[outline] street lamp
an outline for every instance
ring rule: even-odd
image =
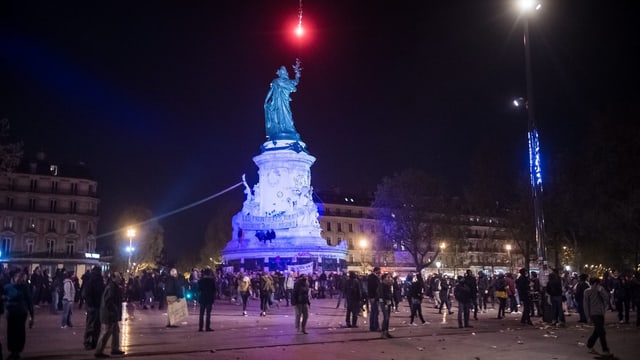
[[[510,244],[506,244],[505,247],[507,251],[509,260],[509,265],[510,273],[513,273],[512,260],[511,255],[512,245]]]
[[[131,270],[131,259],[132,253],[134,249],[132,245],[132,240],[134,236],[135,238],[136,233],[136,229],[129,228],[127,231],[127,235],[129,238],[129,245],[126,250],[127,250],[128,254],[128,272],[132,271]]]
[[[368,241],[364,238],[359,241],[359,245],[361,249],[361,259],[363,271],[363,275],[366,271],[365,260],[365,251],[368,245]]]
[[[441,254],[442,252],[443,254],[446,247],[446,243],[445,242],[441,242],[439,245],[440,250]],[[441,267],[436,264],[438,268],[438,272],[439,272],[439,268]],[[443,264],[439,261],[437,261],[440,263],[441,266]],[[444,256],[440,257],[443,258],[443,257]]]
[[[525,54],[525,64],[526,86],[527,98],[525,102],[528,118],[528,135],[530,166],[530,173],[534,214],[536,247],[537,259],[540,270],[542,270],[546,256],[546,251],[544,243],[544,217],[542,203],[542,182],[540,158],[540,148],[534,113],[533,89],[531,65],[531,52],[528,17],[531,12],[541,9],[541,4],[535,0],[519,0],[518,3],[523,21],[524,34],[523,39]]]

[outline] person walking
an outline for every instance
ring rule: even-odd
[[[358,327],[357,323],[358,317],[361,307],[362,295],[361,285],[354,271],[350,271],[348,276],[348,280],[345,281],[344,292],[346,307],[347,307],[346,314],[346,327],[349,328],[353,327],[356,328]]]
[[[424,295],[424,283],[422,277],[423,276],[419,273],[411,280],[411,284],[408,291],[407,298],[411,307],[410,326],[418,326],[414,322],[415,317],[418,316],[424,326],[428,322],[424,320],[422,313],[422,302]]]
[[[523,305],[521,320],[521,323],[524,324],[533,325],[531,318],[531,306],[530,287],[530,283],[528,275],[528,271],[525,267],[519,270],[520,274],[515,283],[517,291],[519,295],[520,301]]]
[[[367,292],[369,300],[370,309],[369,328],[370,331],[380,331],[379,316],[379,289],[381,282],[380,275],[381,271],[379,267],[374,267],[373,272],[367,276]]]
[[[587,346],[589,353],[598,354],[594,348],[595,342],[599,339],[603,351],[602,355],[609,356],[611,355],[607,344],[604,323],[605,310],[609,301],[609,296],[607,291],[602,287],[598,278],[591,278],[589,282],[591,286],[590,288],[585,290],[583,303],[586,317],[593,323],[594,329],[592,334],[587,341]]]
[[[379,294],[377,297],[379,300],[380,306],[380,310],[383,316],[383,320],[381,328],[381,338],[392,338],[389,332],[390,315],[393,307],[393,300],[394,296],[393,291],[393,279],[390,273],[386,273],[380,278],[379,290]]]
[[[294,273],[287,271],[284,283],[284,295],[286,303],[287,308],[288,307],[292,301],[292,295],[295,283]]]
[[[86,350],[92,350],[96,348],[100,333],[101,324],[100,317],[100,309],[103,293],[105,287],[100,267],[94,266],[87,277],[86,277],[82,287],[82,297],[84,298],[86,305],[86,316],[84,338],[84,346]]]
[[[445,274],[442,279],[440,283],[440,289],[439,294],[440,300],[440,304],[438,313],[441,314],[443,306],[447,306],[447,311],[449,315],[453,314],[451,302],[450,297],[450,285],[448,280],[448,276]]]
[[[260,317],[266,317],[267,313],[271,300],[271,294],[275,291],[273,279],[266,271],[261,274],[260,280],[260,304],[261,312]]]
[[[215,301],[215,296],[217,288],[216,280],[212,270],[208,268],[203,270],[197,284],[198,292],[199,314],[199,324],[198,331],[203,332],[203,323],[204,323],[206,331],[214,331],[211,327],[210,319],[212,307]],[[206,312],[206,320],[204,317]]]
[[[9,272],[10,282],[4,285],[3,290],[5,305],[7,324],[7,348],[10,354],[7,360],[20,359],[20,355],[24,349],[26,338],[26,323],[28,315],[29,317],[29,327],[32,328],[34,321],[34,309],[32,295],[27,280],[27,276],[20,268],[15,268]]]
[[[120,348],[120,333],[119,322],[122,317],[122,293],[120,288],[122,281],[121,275],[117,272],[113,272],[110,276],[102,295],[100,310],[100,321],[102,325],[102,333],[98,341],[95,354],[95,358],[103,358],[110,357],[103,352],[107,343],[111,337],[111,355],[122,355],[126,354]]]
[[[292,303],[295,307],[295,323],[296,331],[307,335],[306,327],[309,316],[310,298],[309,294],[310,290],[309,286],[309,282],[305,274],[301,274],[296,281],[292,293]]]
[[[248,299],[251,294],[251,282],[249,278],[246,274],[239,273],[238,278],[238,292],[241,298],[242,302],[242,315],[247,317],[247,305]]]

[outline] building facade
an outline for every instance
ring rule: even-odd
[[[373,198],[348,196],[331,193],[317,195],[317,201],[320,211],[321,235],[330,246],[346,240],[348,249],[347,258],[348,270],[363,272],[369,271],[374,267],[378,267],[402,274],[415,271],[416,267],[409,252],[385,240],[383,224],[375,217],[375,209],[371,207]],[[434,242],[434,246],[443,246],[437,258],[433,258],[437,249],[432,249],[426,258],[433,259],[432,265],[425,271],[458,274],[470,269],[476,273],[481,270],[487,273],[515,272],[524,265],[525,261],[514,240],[512,233],[503,219],[497,217],[470,215],[456,215],[452,221],[462,230],[463,238],[454,242],[443,240]]]
[[[97,181],[93,180],[85,166],[80,164],[70,166],[58,165],[48,162],[43,154],[39,153],[35,160],[23,163],[13,172],[0,173],[0,262],[4,267],[13,266],[28,268],[30,272],[38,266],[52,274],[59,268],[71,269],[81,276],[87,269],[95,265],[105,266],[96,252],[96,231],[99,218],[98,213],[99,199],[97,189]]]

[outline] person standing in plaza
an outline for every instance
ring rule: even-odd
[[[176,268],[172,268],[169,275],[166,280],[165,289],[166,299],[168,312],[169,314],[171,305],[178,302],[184,298],[184,294],[183,289],[178,278],[178,273]],[[167,323],[166,327],[173,328],[178,326],[172,322],[172,318],[168,313],[167,319]]]
[[[478,288],[477,281],[472,271],[468,268],[464,277],[464,281],[469,288],[471,292],[471,299],[473,310],[474,320],[478,320],[477,316],[478,310]]]
[[[100,333],[101,322],[100,319],[100,309],[103,293],[105,287],[100,267],[94,266],[87,277],[86,277],[82,287],[82,296],[86,304],[86,317],[84,339],[84,346],[86,350],[92,350],[96,348]]]
[[[356,328],[358,327],[357,322],[358,316],[361,308],[362,294],[361,285],[355,272],[354,271],[350,271],[348,276],[348,280],[345,281],[344,290],[345,301],[347,309],[346,312],[346,327],[349,328],[353,327]]]
[[[587,323],[586,315],[584,309],[584,294],[585,290],[589,288],[589,285],[587,281],[589,275],[585,274],[580,274],[578,282],[575,287],[575,299],[576,305],[579,315],[579,323]]]
[[[599,339],[602,347],[603,355],[610,355],[606,339],[606,335],[604,323],[604,317],[606,308],[609,301],[609,297],[608,293],[600,284],[600,279],[596,278],[591,278],[589,282],[591,287],[584,292],[584,308],[586,316],[594,324],[594,330],[587,342],[587,346],[589,353],[597,354],[594,348],[595,342]]]
[[[466,279],[462,276],[458,276],[456,284],[454,290],[454,297],[458,302],[458,328],[466,328],[473,327],[469,325],[470,310],[472,305],[472,293],[468,283],[464,280]]]
[[[393,278],[389,273],[385,273],[382,277],[378,289],[378,296],[377,296],[382,314],[383,316],[383,320],[381,328],[381,338],[392,338],[389,332],[390,315],[393,307]]]
[[[286,306],[288,307],[292,301],[292,295],[295,283],[295,279],[293,273],[288,271],[286,273],[284,284],[284,295],[286,302]]]
[[[64,278],[62,288],[62,299],[63,307],[61,323],[61,328],[73,327],[71,320],[72,310],[74,302],[75,296],[75,288],[73,283],[71,279],[73,272],[65,272],[63,275]]]
[[[307,334],[306,327],[309,315],[310,299],[309,292],[310,292],[308,280],[306,274],[301,274],[295,283],[292,295],[292,303],[295,307],[295,323],[296,331],[300,332],[303,334]]]
[[[212,307],[214,303],[217,286],[216,285],[216,280],[212,270],[208,268],[203,270],[197,284],[198,291],[199,315],[199,324],[198,331],[203,332],[203,325],[205,325],[205,331],[214,331],[211,327],[210,320]],[[206,311],[206,319],[204,319],[205,313]]]
[[[530,317],[531,315],[531,306],[530,287],[530,283],[528,275],[528,271],[525,267],[519,270],[520,276],[516,280],[516,288],[518,292],[520,301],[523,305],[521,321],[522,324],[534,325],[533,324]]]
[[[273,279],[266,271],[261,274],[260,281],[260,304],[261,312],[260,316],[266,317],[267,313],[270,303],[271,299],[271,295],[275,290],[273,282]]]
[[[107,343],[111,337],[111,355],[123,355],[124,353],[120,348],[119,339],[120,341],[120,333],[119,322],[122,317],[122,293],[121,288],[122,276],[117,272],[113,272],[110,276],[102,295],[100,310],[100,321],[102,325],[102,333],[97,343],[95,358],[104,358],[109,357],[104,352]]]
[[[440,284],[440,288],[439,295],[440,299],[439,314],[441,314],[443,306],[446,306],[449,315],[453,314],[451,302],[450,297],[450,285],[448,280],[448,276],[445,274],[441,280]]]
[[[507,285],[504,274],[500,273],[495,281],[494,285],[495,291],[495,298],[497,298],[499,302],[499,305],[497,317],[499,319],[504,319],[505,313],[507,294],[506,289]]]
[[[562,285],[560,277],[556,271],[552,271],[549,275],[548,282],[546,288],[546,292],[550,298],[552,309],[552,321],[554,325],[558,325],[565,326],[565,318],[564,313],[562,307]]]
[[[367,276],[367,292],[369,300],[370,307],[369,330],[372,331],[380,331],[379,318],[379,288],[381,283],[380,276],[381,271],[379,267],[374,267],[373,272]]]
[[[7,360],[20,359],[20,354],[24,349],[26,338],[26,321],[28,316],[30,317],[29,324],[30,329],[33,325],[34,319],[34,311],[32,295],[27,280],[27,276],[20,268],[15,268],[9,272],[10,282],[4,285],[3,290],[3,295],[5,299],[5,305],[7,324],[7,348],[10,354]]]
[[[487,277],[483,271],[478,271],[477,283],[479,308],[482,313],[485,313],[487,310],[487,304],[489,293],[488,295],[489,283]]]

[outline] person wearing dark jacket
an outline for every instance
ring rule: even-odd
[[[625,272],[620,274],[617,281],[614,286],[614,296],[616,307],[618,314],[618,319],[620,323],[629,324],[630,310],[632,291],[630,282],[631,278],[630,274]]]
[[[84,339],[84,346],[86,350],[92,350],[96,348],[100,333],[101,324],[100,317],[100,309],[102,296],[105,288],[103,279],[100,267],[94,266],[90,273],[86,276],[82,286],[82,298],[84,299],[86,306],[86,315]]]
[[[5,299],[5,305],[7,324],[7,347],[10,354],[7,359],[20,359],[20,354],[24,349],[26,337],[26,331],[25,327],[27,316],[30,316],[29,327],[33,327],[34,310],[30,288],[27,282],[27,276],[21,269],[17,268],[10,271],[10,282],[4,285],[3,290],[3,295]]]
[[[296,331],[300,332],[303,334],[307,334],[306,327],[309,315],[309,308],[310,304],[309,293],[309,283],[306,274],[301,274],[295,282],[292,294],[292,303],[295,307],[295,323]]]
[[[215,300],[215,296],[217,288],[215,278],[212,270],[208,268],[203,270],[202,275],[198,281],[198,302],[200,306],[199,317],[199,324],[198,331],[203,332],[203,321],[205,326],[205,331],[215,331],[211,328],[210,319],[212,307]],[[206,321],[204,317],[206,311]]]
[[[478,310],[478,288],[476,279],[472,272],[469,268],[464,277],[464,281],[469,288],[471,292],[471,301],[473,306],[473,310],[474,320],[478,320],[477,316]]]
[[[458,328],[464,328],[473,327],[469,325],[470,309],[472,305],[472,292],[468,284],[465,280],[463,276],[458,276],[456,284],[454,290],[454,296],[458,303]]]
[[[355,272],[350,271],[348,280],[344,281],[344,291],[345,300],[347,308],[346,315],[346,327],[350,328],[353,327],[358,328],[357,323],[358,315],[360,310],[362,297],[362,292],[360,283]]]
[[[100,321],[102,325],[102,333],[97,344],[95,358],[105,358],[109,356],[103,353],[109,338],[111,338],[111,355],[123,355],[124,353],[120,348],[119,342],[120,338],[119,322],[122,316],[122,293],[120,287],[122,280],[121,276],[117,271],[111,274],[103,292],[100,305]]]
[[[522,315],[521,319],[521,323],[524,324],[533,325],[530,317],[531,315],[530,283],[528,275],[528,271],[525,267],[519,270],[520,276],[516,280],[515,285],[518,292],[520,301],[523,305]]]
[[[367,276],[367,292],[369,299],[370,308],[369,331],[380,331],[379,318],[379,307],[378,300],[379,288],[381,283],[380,276],[381,271],[379,267],[374,267],[373,272]]]
[[[424,319],[422,313],[422,307],[421,307],[424,294],[423,287],[424,289],[424,282],[420,273],[418,273],[412,280],[411,284],[408,291],[407,298],[411,306],[411,310],[410,325],[415,326],[414,320],[417,315],[419,317],[423,325],[428,323]]]
[[[579,281],[575,287],[575,300],[577,308],[579,315],[579,323],[586,323],[588,322],[585,314],[583,301],[584,299],[584,294],[585,290],[589,288],[588,279],[588,274],[581,274],[579,277]]]
[[[383,315],[383,320],[381,328],[381,338],[392,338],[389,332],[389,327],[391,310],[393,306],[393,279],[390,273],[385,273],[381,278],[379,292],[379,297],[380,309]]]
[[[546,291],[549,296],[551,301],[552,311],[552,321],[556,326],[559,322],[563,327],[565,324],[565,320],[564,313],[562,307],[562,285],[561,280],[557,272],[554,271],[549,274],[548,282],[546,287]]]
[[[166,302],[168,307],[184,298],[184,294],[183,289],[178,278],[178,273],[176,268],[172,268],[169,275],[166,279],[165,288]],[[177,327],[176,324],[171,323],[171,316],[167,316],[167,323],[166,327],[171,328]]]

